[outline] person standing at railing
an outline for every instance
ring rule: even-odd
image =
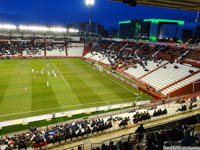
[[[140,126],[140,127],[137,128],[135,132],[138,136],[139,142],[141,142],[143,138],[144,134],[143,136],[144,132],[145,134],[145,130],[142,123]]]

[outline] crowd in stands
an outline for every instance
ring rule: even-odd
[[[154,107],[154,108],[150,110],[146,110],[142,112],[142,110],[138,111],[129,111],[126,115],[112,116],[101,119],[97,119],[81,120],[75,122],[65,123],[67,124],[56,125],[52,127],[48,127],[45,129],[39,129],[35,127],[30,128],[30,131],[20,134],[9,136],[4,136],[0,137],[0,149],[2,150],[25,149],[29,147],[39,148],[48,144],[52,144],[72,141],[76,139],[87,137],[91,135],[95,135],[112,128],[116,128],[116,125],[120,127],[126,127],[129,123],[133,124],[137,124],[142,121],[149,120],[153,117],[156,117],[162,115],[167,114],[167,110],[165,107],[161,109],[161,108]],[[142,125],[136,130],[135,134],[133,141],[131,136],[128,142],[121,141],[121,143],[110,143],[110,146],[103,144],[102,146],[102,150],[134,150],[133,147],[142,145],[141,143],[147,147],[146,150],[150,149],[152,146],[157,148],[161,144],[170,145],[175,143],[171,143],[173,136],[171,138],[171,134],[174,133],[178,134],[177,131],[169,132],[171,131],[159,132],[147,133]],[[186,121],[185,120],[186,124],[182,124],[182,126],[194,124],[198,122],[200,123],[200,115],[195,115],[197,116],[191,118]],[[162,133],[168,138],[163,139],[162,143],[158,143],[154,140]],[[182,136],[181,138],[182,140],[178,139],[178,142],[184,145],[185,144],[183,139],[188,137]],[[188,106],[192,106],[196,105],[196,99],[192,99],[190,104]],[[177,128],[182,130],[180,132],[185,132],[184,128]],[[181,104],[174,104],[179,106],[184,103],[180,100]],[[122,148],[115,149],[119,146]],[[122,149],[124,148],[131,147],[127,149]]]
[[[187,109],[191,110],[193,108],[197,107],[197,104],[192,104],[196,102],[196,99],[193,98],[193,100],[192,98],[188,107],[184,104],[185,102],[184,100],[179,102],[179,103],[184,105],[181,106],[181,108],[178,108],[176,111],[178,112],[179,111],[183,112],[181,111],[186,111]]]
[[[200,52],[195,50],[187,49],[182,48],[184,47],[173,47],[162,45],[157,45],[153,46],[148,44],[143,43],[131,42],[127,42],[121,41],[123,42],[113,41],[109,41],[103,40],[99,42],[99,43],[93,51],[93,55],[96,52],[100,53],[104,56],[108,57],[111,66],[116,67],[116,65],[121,63],[123,62],[125,66],[129,66],[131,62],[133,64],[134,64],[138,63],[144,67],[144,70],[148,60],[152,60],[156,61],[160,59],[161,63],[164,58],[162,56],[158,55],[160,53],[167,56],[168,57],[168,61],[173,61],[181,56],[184,58],[193,58],[198,60],[200,55]],[[188,54],[187,52],[186,55],[182,56],[187,50]]]
[[[128,67],[131,64],[137,63],[137,61],[139,61],[141,65],[145,64],[145,60],[149,58],[147,56],[154,57],[150,59],[152,59],[156,60],[160,59],[157,55],[160,53],[170,56],[171,56],[171,60],[176,59],[188,50],[189,52],[188,54],[183,57],[186,58],[190,58],[199,60],[200,52],[197,50],[185,49],[181,47],[177,47],[171,48],[169,46],[159,45],[151,46],[153,45],[137,42],[113,41],[105,40],[101,40],[98,44],[98,45],[94,50],[93,52],[99,52],[105,56],[107,56],[110,62],[111,66],[115,67],[119,64],[124,63],[124,66]],[[39,43],[35,43],[34,41],[29,42],[25,42],[21,41],[23,42],[1,42],[0,45],[0,54],[3,56],[8,55],[6,56],[20,55],[20,50],[22,46],[26,52],[26,55],[37,55],[37,53],[42,53],[40,52],[44,50],[44,45]],[[48,51],[52,51],[54,49],[58,49],[61,51],[65,50],[64,49],[64,44],[60,44],[50,43],[52,44],[47,44],[47,49]]]
[[[158,109],[160,110],[155,111],[157,110],[154,111],[153,116],[154,117],[167,114],[167,109],[165,108],[164,110]]]
[[[48,51],[59,50],[57,51],[62,52],[66,49],[64,49],[65,45],[64,44],[50,43],[51,44],[37,43],[32,41],[30,42],[10,42],[6,43],[4,42],[0,43],[0,56],[19,56],[21,55],[21,51],[23,48],[23,56],[44,56],[44,51],[46,45],[47,52]]]
[[[42,55],[42,51],[44,51],[44,44],[36,43],[25,43],[21,46],[23,47],[23,52],[25,52],[25,55],[29,56]]]
[[[167,114],[167,110],[166,107],[163,111],[162,109],[154,110],[154,111],[152,116],[150,114],[148,111],[142,113],[136,112],[136,113],[133,117],[133,122],[137,124],[138,122],[148,120],[152,118],[150,117],[156,117],[159,116]]]
[[[134,123],[138,123],[139,121],[143,121],[151,119],[151,117],[149,113],[149,112],[140,113],[138,112],[132,117],[134,117],[133,120]]]
[[[119,68],[122,66],[124,66],[126,71],[130,66],[137,67],[136,63],[137,64],[141,66],[145,72],[147,72],[152,71],[148,69],[148,67],[149,63],[153,61],[154,62],[158,65],[157,66],[158,68],[162,64],[164,60],[160,57],[157,56],[158,53],[168,53],[168,52],[170,48],[169,46],[157,45],[153,47],[151,47],[147,44],[143,43],[127,42],[110,42],[109,41],[110,46],[107,44],[102,44],[103,42],[108,43],[108,42],[102,41],[99,45],[95,47],[91,53],[93,54],[91,55],[98,55],[99,52],[102,56],[102,58],[105,57],[109,58],[108,59],[110,67],[111,66],[115,69]],[[105,48],[105,45],[107,45],[107,48]]]
[[[127,67],[132,64],[138,63],[144,67],[144,70],[148,60],[152,60],[153,58],[148,55],[143,54],[141,51],[146,51],[144,50],[148,49],[149,45],[140,43],[134,43],[118,42],[114,42],[112,43],[108,43],[111,45],[103,44],[108,46],[109,47],[105,48],[99,44],[100,46],[95,47],[91,53],[95,56],[97,52],[98,53],[102,54],[103,57],[108,57],[109,62],[112,67],[116,68],[117,66],[118,65],[123,62],[125,67]],[[131,46],[133,50],[134,49],[136,50],[134,54],[133,51],[130,51],[126,50],[126,47],[130,47]],[[124,48],[125,49],[120,49],[120,48]],[[116,50],[117,49],[119,50]]]
[[[64,51],[64,46],[65,48],[64,44],[48,44],[47,47],[47,51],[51,51],[55,49],[59,50],[60,52],[63,51]]]
[[[182,147],[185,146],[185,147],[190,146],[199,147],[200,145],[200,135],[196,132],[194,131],[195,127],[190,125],[194,125],[200,123],[200,114],[197,114],[197,115],[190,117],[187,118],[182,121],[178,121],[175,125],[171,126],[166,125],[163,129],[160,130],[150,131],[147,132],[145,128],[144,128],[142,124],[137,128],[134,134],[131,134],[125,139],[119,137],[120,140],[113,142],[111,138],[109,145],[105,145],[106,141],[105,140],[101,147],[95,148],[92,150],[163,150],[163,147],[178,146]]]
[[[106,44],[101,44],[105,42],[103,41],[99,45],[94,48],[92,52],[91,52],[85,57],[97,62],[107,65],[113,69],[124,74],[130,78],[135,79],[144,86],[148,90],[150,90],[157,94],[158,93],[165,96],[179,94],[175,92],[186,86],[190,87],[192,83],[200,80],[199,71],[199,67],[193,63],[188,65],[185,59],[191,52],[192,54],[194,50],[186,49],[182,47],[171,47],[163,45],[150,45],[146,43],[140,43],[120,42],[109,41],[110,45]],[[195,50],[195,52],[199,51],[199,55],[196,56],[197,61],[200,56],[200,50]],[[164,77],[167,80],[163,80]],[[196,87],[197,90],[200,87]],[[192,91],[188,90],[188,93]],[[107,45],[107,48],[104,46]]]
[[[16,55],[20,55],[20,44],[18,43],[0,43],[0,56],[4,56],[3,55],[7,56]]]
[[[62,141],[72,140],[75,138],[82,137],[86,135],[87,136],[90,134],[101,132],[110,128],[112,128],[112,122],[108,120],[109,121],[105,121],[102,119],[95,119],[97,120],[93,120],[87,121],[89,120],[74,122],[69,124],[59,125],[50,128],[46,128],[46,130],[39,130],[35,127],[30,128],[30,131],[19,135],[1,137],[0,140],[0,149],[3,150],[24,149],[31,147],[38,148],[46,145],[51,143],[53,144],[57,142],[59,143]]]

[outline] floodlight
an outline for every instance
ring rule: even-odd
[[[69,31],[71,33],[76,33],[80,31],[78,29],[70,28]]]
[[[51,27],[50,30],[52,32],[66,32],[68,30],[66,28],[60,27]]]
[[[89,29],[91,32],[92,20],[92,7],[95,3],[95,0],[85,0],[86,5],[89,6],[90,10],[90,14],[89,23]]]
[[[0,24],[0,29],[9,30],[15,30],[17,27],[15,25],[9,24]]]
[[[33,31],[44,32],[49,31],[49,28],[44,26],[32,26],[20,25],[19,28],[20,30],[25,31]]]
[[[75,29],[71,28],[69,30],[70,33],[74,33],[75,31]]]
[[[94,5],[95,1],[93,0],[85,0],[86,5],[90,5],[90,6]]]

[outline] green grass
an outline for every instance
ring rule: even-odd
[[[105,73],[97,73],[97,71],[93,70],[92,66],[81,59],[13,59],[11,60],[0,60],[0,68],[1,72],[0,75],[0,121],[25,117],[56,112],[99,106],[118,103],[131,102],[142,100],[147,100],[152,99],[150,96],[145,94],[115,78]],[[51,72],[55,70],[57,74],[56,78],[52,75],[48,76],[47,72]],[[134,92],[135,93],[140,93],[140,98],[136,99]],[[42,76],[40,73],[41,69],[45,69],[45,72]],[[50,85],[49,87],[45,86],[47,81],[49,81]],[[24,88],[28,86],[28,91],[26,94]],[[33,75],[31,71],[33,69],[36,71]],[[33,76],[37,76],[34,81]]]

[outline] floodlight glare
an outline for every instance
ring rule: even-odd
[[[71,28],[69,30],[70,33],[74,33],[75,31],[75,29]]]
[[[17,27],[15,25],[7,24],[0,24],[0,29],[7,30],[15,30]]]
[[[80,31],[78,29],[70,28],[68,31],[71,33],[78,33]]]
[[[94,5],[95,1],[93,0],[85,0],[86,5],[90,5],[90,6]]]
[[[49,31],[49,28],[44,26],[32,26],[20,25],[19,28],[20,30],[25,31],[35,31],[38,32],[36,31],[40,32],[44,32]]]
[[[68,29],[61,27],[51,27],[50,30],[52,32],[60,32],[60,33],[68,31],[66,30]]]

